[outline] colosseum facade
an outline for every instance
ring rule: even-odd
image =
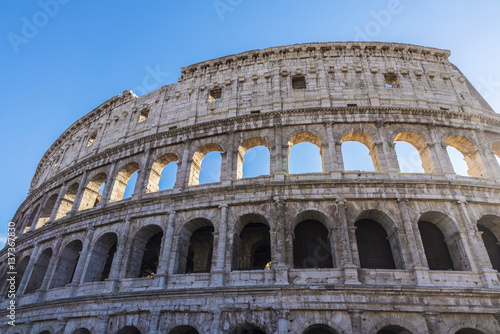
[[[500,333],[500,164],[500,116],[495,113],[455,65],[449,62],[450,51],[406,44],[370,42],[313,43],[254,50],[183,67],[178,82],[139,97],[129,90],[108,100],[71,125],[45,153],[38,166],[27,197],[13,217],[16,228],[16,283],[2,285],[1,317],[9,319],[10,292],[16,288],[16,327],[3,321],[0,332],[11,334],[207,334],[271,334],[412,333],[487,334]],[[295,174],[289,172],[290,147],[305,141],[319,147],[323,171]],[[368,147],[375,171],[345,170],[342,143],[356,141]],[[259,145],[268,149],[270,158],[269,175],[243,177],[244,153]],[[394,145],[401,140],[417,148],[425,173],[401,173]],[[200,184],[201,161],[213,150],[221,153],[221,175],[215,182]],[[469,176],[456,175],[447,151],[448,145],[463,153]],[[159,186],[164,168],[178,164],[169,190]],[[9,247],[0,252],[2,283],[8,278]],[[132,195],[124,199],[127,183],[134,173],[137,177]]]

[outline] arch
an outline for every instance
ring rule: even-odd
[[[78,329],[71,333],[74,334],[91,334],[91,333],[88,329],[84,328],[79,328],[81,329]]]
[[[231,334],[265,334],[267,333],[260,328],[254,325],[246,323],[237,327],[234,331],[231,332]]]
[[[361,268],[378,269],[396,269],[396,265],[394,259],[386,230],[378,223],[371,219],[363,219],[356,222],[355,224],[357,228],[355,232],[358,249],[360,264]]]
[[[474,177],[489,177],[484,164],[479,152],[475,145],[468,139],[462,136],[456,135],[449,135],[445,140],[445,145],[450,146],[458,150],[464,157],[465,162],[467,163],[468,169],[467,174]]]
[[[403,141],[408,143],[412,145],[418,152],[421,162],[422,167],[425,173],[436,173],[436,167],[434,162],[432,156],[430,149],[426,141],[420,134],[410,131],[404,131],[398,133],[394,138],[394,142]],[[400,165],[401,168],[401,162]]]
[[[99,203],[101,199],[101,194],[98,192],[105,183],[107,179],[107,175],[104,173],[95,174],[87,184],[84,190],[83,195],[79,207],[79,211],[95,207]]]
[[[237,167],[237,179],[243,178],[243,174],[244,166],[245,159],[244,158],[247,151],[259,146],[267,147],[267,153],[269,154],[270,145],[266,138],[262,137],[253,137],[243,141],[238,148]],[[270,168],[267,173],[260,175],[265,175],[270,173]],[[263,157],[260,158],[263,160]]]
[[[421,237],[429,269],[432,270],[456,270],[450,254],[447,243],[445,241],[445,237],[441,230],[434,224],[428,221],[420,220],[418,223],[419,230]]]
[[[214,229],[213,225],[208,219],[202,218],[198,218],[190,221],[184,225],[180,233],[177,255],[177,273],[182,273],[186,274],[193,273],[206,273],[210,272],[212,260],[213,248],[213,235]]]
[[[17,276],[15,282],[15,291],[17,292],[18,289],[21,281],[26,272],[26,270],[30,260],[30,256],[28,255],[27,255],[20,261],[16,267]]]
[[[299,173],[307,173],[324,172],[325,168],[324,167],[323,151],[322,146],[322,142],[320,138],[317,134],[310,132],[306,131],[304,132],[300,132],[293,135],[288,141],[288,151],[289,167],[291,162],[293,165],[293,156],[292,147],[298,144],[305,143],[309,143],[314,145],[319,148],[319,158],[318,163],[321,162],[321,170],[304,170]],[[314,164],[315,157],[311,157],[311,161],[307,162],[309,167]]]
[[[360,237],[363,241],[357,241],[359,255],[364,257],[365,261],[374,256],[370,252],[383,252],[378,255],[385,254],[385,262],[379,264],[396,269],[405,269],[405,263],[403,255],[401,241],[397,232],[396,225],[392,219],[385,213],[379,210],[372,209],[370,210],[366,210],[360,213],[355,220],[356,222],[365,221],[371,221],[381,227],[385,231],[383,231],[375,225],[371,225],[366,223],[357,224],[356,234],[356,238]],[[364,231],[358,232],[359,225],[369,226],[367,232],[370,228],[374,229],[372,233],[378,232],[377,236],[373,235],[361,235]],[[389,264],[391,257],[396,268],[394,268]],[[372,246],[374,249],[370,250]]]
[[[492,268],[500,272],[500,244],[498,239],[492,231],[488,228],[483,225],[479,224],[477,226],[479,231],[482,232],[482,238],[491,263],[492,264]]]
[[[139,171],[140,168],[138,163],[134,162],[130,162],[120,169],[115,179],[110,198],[109,202],[114,202],[119,201],[123,199],[129,181],[134,174]]]
[[[338,332],[330,326],[322,324],[315,324],[308,327],[304,330],[303,334],[338,334]]]
[[[309,219],[305,220],[302,220],[296,225],[294,229],[293,252],[294,268],[332,268],[334,267],[332,251],[332,246],[328,238],[329,232],[323,223],[317,220]]]
[[[141,333],[136,327],[132,326],[126,326],[118,331],[117,334],[141,334]]]
[[[27,220],[26,225],[24,228],[23,234],[29,231],[32,227],[35,219],[40,208],[40,203],[38,203],[32,211],[29,216]]]
[[[151,170],[146,189],[146,193],[156,192],[162,190],[160,187],[160,181],[162,178],[162,172],[167,165],[174,162],[178,162],[178,158],[176,154],[172,153],[168,153],[162,155],[156,159],[152,165]],[[176,172],[173,179],[175,184],[175,178]]]
[[[132,241],[130,249],[130,253],[126,275],[126,277],[133,278],[151,277],[157,272],[161,248],[162,239],[164,234],[162,229],[157,225],[149,225],[140,229],[135,235]]]
[[[199,334],[199,332],[194,328],[190,326],[184,325],[182,326],[178,326],[173,329],[168,333],[170,334]]]
[[[411,334],[413,333],[403,327],[395,325],[388,325],[377,331],[377,334]]]
[[[464,328],[459,330],[454,334],[485,334],[485,333],[479,330],[471,328]]]
[[[45,203],[42,209],[35,227],[36,229],[41,227],[45,225],[50,219],[50,217],[56,203],[58,195],[56,194],[52,194]]]
[[[256,214],[248,214],[241,217],[237,226],[238,229],[233,240],[233,270],[256,270],[270,268],[271,254],[271,250],[270,229],[269,224],[263,216]]]
[[[44,279],[51,259],[53,252],[51,248],[47,248],[42,252],[38,258],[36,263],[34,266],[30,277],[24,293],[27,294],[32,293],[41,288]]]
[[[79,183],[75,182],[68,188],[62,199],[57,212],[56,219],[55,217],[56,220],[62,218],[67,215],[70,210],[71,210],[78,191]]]
[[[108,232],[101,236],[95,243],[92,249],[89,259],[83,282],[90,282],[103,281],[109,277],[111,267],[117,247],[117,241],[118,239],[116,234],[112,232]]]
[[[375,142],[371,136],[367,133],[362,131],[355,130],[346,133],[342,136],[341,141],[342,144],[346,142],[353,141],[358,142],[364,145],[368,148],[370,157],[371,157],[374,169],[377,172],[381,172],[382,169]],[[345,166],[345,160],[344,163]]]
[[[57,275],[55,275],[52,281],[50,288],[57,288],[65,286],[71,283],[73,278],[83,245],[80,240],[74,240],[66,245],[59,258],[56,271]]]
[[[199,147],[194,153],[192,159],[191,168],[188,185],[199,185],[199,180],[200,174],[202,161],[208,153],[216,151],[221,152],[223,151],[221,147],[217,144],[213,143],[208,143]]]

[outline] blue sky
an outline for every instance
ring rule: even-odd
[[[498,65],[500,22],[498,18],[500,3],[496,1],[441,0],[437,1],[390,0],[348,1],[265,1],[253,0],[159,1],[103,1],[45,0],[41,1],[7,1],[0,13],[0,109],[2,113],[1,132],[2,151],[0,155],[2,197],[0,203],[0,235],[4,235],[9,221],[25,197],[37,165],[43,154],[66,128],[107,99],[128,89],[134,90],[138,95],[177,81],[182,66],[209,59],[253,49],[307,42],[366,40],[410,43],[452,50],[451,61],[457,65],[485,97],[495,110],[500,111],[500,69]]]

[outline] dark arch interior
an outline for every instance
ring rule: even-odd
[[[328,238],[328,230],[323,224],[315,220],[305,220],[298,224],[294,231],[295,237],[293,245],[294,268],[333,268],[332,252]]]
[[[235,238],[234,250],[236,255],[234,257],[237,261],[236,268],[239,270],[253,270],[264,269],[271,260],[271,252],[269,227],[262,223],[248,223],[242,230],[238,238]]]
[[[197,330],[190,326],[178,326],[168,333],[171,334],[199,334],[199,332]]]
[[[373,220],[368,219],[364,219],[356,222],[356,236],[361,268],[378,269],[396,269],[396,268],[390,244],[385,229],[380,224]]]
[[[314,325],[307,328],[305,332],[302,334],[337,334],[339,333],[332,328],[326,325],[318,324],[319,325]]]
[[[498,240],[494,234],[489,229],[482,225],[478,225],[478,230],[482,232],[482,238],[484,243],[491,262],[494,269],[500,272],[500,246]]]
[[[187,256],[185,273],[206,273],[210,272],[212,259],[213,247],[213,236],[214,228],[211,226],[206,226],[198,229],[193,233],[190,239],[190,243]]]
[[[379,332],[378,330],[377,334],[412,334],[411,332],[402,327],[393,325],[392,325],[382,328]]]
[[[453,263],[443,234],[439,228],[430,222],[420,221],[418,225],[428,265],[430,270],[454,270]]]
[[[91,334],[91,333],[88,329],[82,328],[79,329],[73,332],[73,334]]]
[[[456,332],[456,334],[484,334],[483,332],[475,329],[469,328],[465,328]]]
[[[32,293],[41,288],[44,279],[52,256],[52,249],[48,248],[49,249],[44,250],[37,260],[32,272],[30,279],[25,291],[25,294]]]
[[[160,252],[161,246],[161,241],[163,236],[163,232],[158,232],[150,238],[146,245],[143,256],[140,271],[139,277],[148,277],[152,276],[156,273],[159,261]]]
[[[118,331],[117,334],[141,334],[141,332],[135,327],[131,326],[127,326]]]
[[[79,240],[74,240],[67,245],[64,249],[59,259],[56,270],[57,274],[54,278],[52,284],[51,288],[55,288],[62,287],[66,285],[71,283],[73,278],[82,248],[82,242]]]
[[[238,327],[234,332],[233,330],[232,334],[266,334],[266,333],[257,327],[252,325],[246,324],[245,325]]]

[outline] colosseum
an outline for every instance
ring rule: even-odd
[[[0,253],[1,285],[1,332],[11,334],[289,334],[426,334],[500,334],[500,164],[500,116],[496,114],[456,66],[450,63],[447,50],[405,44],[372,42],[327,42],[275,47],[222,57],[182,68],[179,81],[139,97],[129,90],[108,100],[71,125],[44,154],[34,175],[28,195],[13,217],[16,233],[14,258],[7,245]],[[291,147],[308,142],[318,148],[322,168],[308,173],[290,173]],[[367,147],[374,171],[347,170],[342,145],[355,141]],[[268,174],[244,177],[245,153],[257,147],[269,155]],[[395,147],[398,142],[406,142],[417,150],[424,172],[402,172]],[[213,152],[220,155],[220,174],[211,182],[201,182],[203,159]],[[457,174],[447,151],[448,146],[460,151],[468,167],[467,176]],[[9,280],[15,259],[15,280]],[[134,190],[127,186],[135,176]]]

